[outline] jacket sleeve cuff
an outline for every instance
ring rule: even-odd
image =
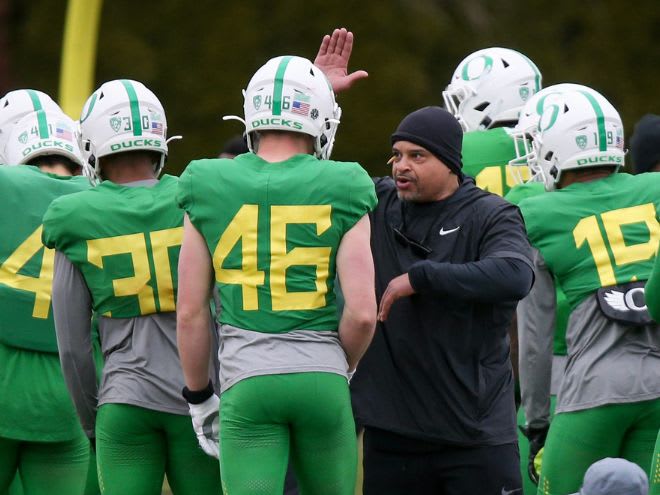
[[[413,290],[417,293],[429,292],[431,288],[431,284],[428,278],[426,270],[426,265],[428,265],[428,261],[421,261],[412,265],[408,272],[409,280]]]

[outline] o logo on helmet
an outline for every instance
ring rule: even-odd
[[[474,80],[478,79],[491,70],[493,65],[493,59],[489,56],[485,55],[481,55],[470,60],[466,62],[463,68],[461,76],[463,80],[468,81]],[[475,65],[474,62],[476,61],[480,61],[483,60],[483,65],[480,63]]]
[[[543,107],[540,113],[541,117],[538,126],[538,130],[542,132],[548,130],[555,124],[559,114],[560,109],[557,104],[554,104]]]

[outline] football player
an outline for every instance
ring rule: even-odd
[[[220,318],[220,374],[222,406],[220,413],[220,457],[223,485],[227,493],[257,493],[281,493],[290,453],[302,493],[351,495],[355,488],[357,448],[347,380],[372,338],[376,315],[373,262],[369,247],[370,227],[367,213],[377,204],[372,180],[357,163],[329,161],[340,113],[326,75],[306,58],[287,56],[271,59],[254,74],[245,91],[244,110],[248,145],[253,153],[240,155],[232,160],[203,160],[190,162],[179,183],[178,201],[187,213],[179,269],[179,348],[189,394],[202,394],[208,380],[204,358],[208,353],[206,306],[213,283],[217,285],[223,309]],[[345,303],[339,322],[333,289],[336,272],[341,282]]]
[[[516,183],[507,164],[515,156],[514,145],[508,130],[517,124],[520,112],[526,101],[541,89],[541,73],[535,64],[522,53],[506,48],[492,47],[477,51],[467,56],[456,68],[449,84],[443,93],[446,108],[458,119],[464,129],[463,150],[463,172],[474,178],[477,186],[503,197]]]
[[[104,494],[159,494],[165,473],[174,494],[218,493],[220,489],[219,465],[200,449],[190,421],[189,406],[180,394],[184,384],[176,346],[176,268],[183,229],[183,214],[174,201],[178,178],[166,175],[159,179],[168,152],[166,115],[158,98],[139,81],[115,80],[104,84],[91,95],[83,108],[80,121],[81,143],[88,174],[98,185],[90,190],[54,201],[44,216],[43,242],[56,251],[54,263],[53,306],[57,336],[65,379],[86,434],[96,442],[99,482]],[[90,317],[93,311],[99,315],[99,328],[105,361],[100,383],[97,387],[90,351]],[[205,330],[209,335],[215,330],[209,325]]]
[[[650,319],[644,301],[644,285],[651,271],[660,237],[658,210],[660,206],[660,179],[655,173],[637,177],[618,172],[624,162],[623,126],[617,110],[601,95],[592,89],[566,89],[539,102],[540,118],[536,130],[530,129],[535,153],[527,161],[533,174],[537,174],[551,193],[524,199],[520,204],[530,239],[537,250],[535,291],[537,300],[545,300],[554,307],[555,279],[566,295],[571,311],[566,337],[568,357],[558,394],[556,412],[548,433],[538,493],[563,494],[576,492],[589,465],[604,457],[622,457],[637,463],[648,473],[660,420],[660,327]],[[537,334],[553,337],[553,318],[543,318],[536,320]]]
[[[0,381],[0,493],[4,493],[13,477],[19,476],[25,493],[36,494],[68,493],[81,495],[85,489],[90,459],[90,445],[81,428],[65,385],[60,365],[51,305],[51,291],[54,252],[41,244],[42,217],[53,198],[89,189],[89,181],[83,177],[71,177],[80,174],[83,161],[76,138],[76,126],[46,94],[27,88],[10,92],[0,100],[0,154],[4,163],[18,166],[0,167],[0,224],[4,227],[0,240]]]
[[[536,493],[538,480],[534,460],[544,443],[555,406],[557,392],[566,362],[566,327],[570,310],[566,297],[557,282],[555,301],[549,308],[550,300],[536,298],[539,294],[533,291],[517,305],[517,322],[519,353],[519,375],[522,407],[518,411],[518,425],[525,436],[519,437],[524,490],[527,495]],[[521,112],[518,123],[510,133],[514,140],[516,157],[509,162],[511,172],[517,183],[505,197],[514,204],[519,204],[523,199],[546,193],[543,181],[538,174],[533,175],[525,182],[523,174],[529,175],[527,162],[536,158],[536,150],[530,135],[537,131],[543,105],[559,95],[563,89],[589,89],[578,84],[564,83],[544,88],[529,99]],[[536,335],[538,320],[554,317],[554,335]]]

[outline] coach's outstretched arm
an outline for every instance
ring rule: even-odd
[[[319,48],[314,64],[324,72],[330,83],[335,94],[337,94],[351,88],[355,82],[368,77],[368,73],[362,69],[349,74],[348,71],[348,65],[352,51],[354,39],[353,33],[343,28],[338,28],[333,31],[332,35],[325,35]]]

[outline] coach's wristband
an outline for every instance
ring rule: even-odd
[[[182,393],[183,397],[191,404],[200,404],[204,402],[214,394],[214,390],[212,384],[210,379],[206,388],[201,390],[193,391],[188,388],[189,387],[184,386]]]

